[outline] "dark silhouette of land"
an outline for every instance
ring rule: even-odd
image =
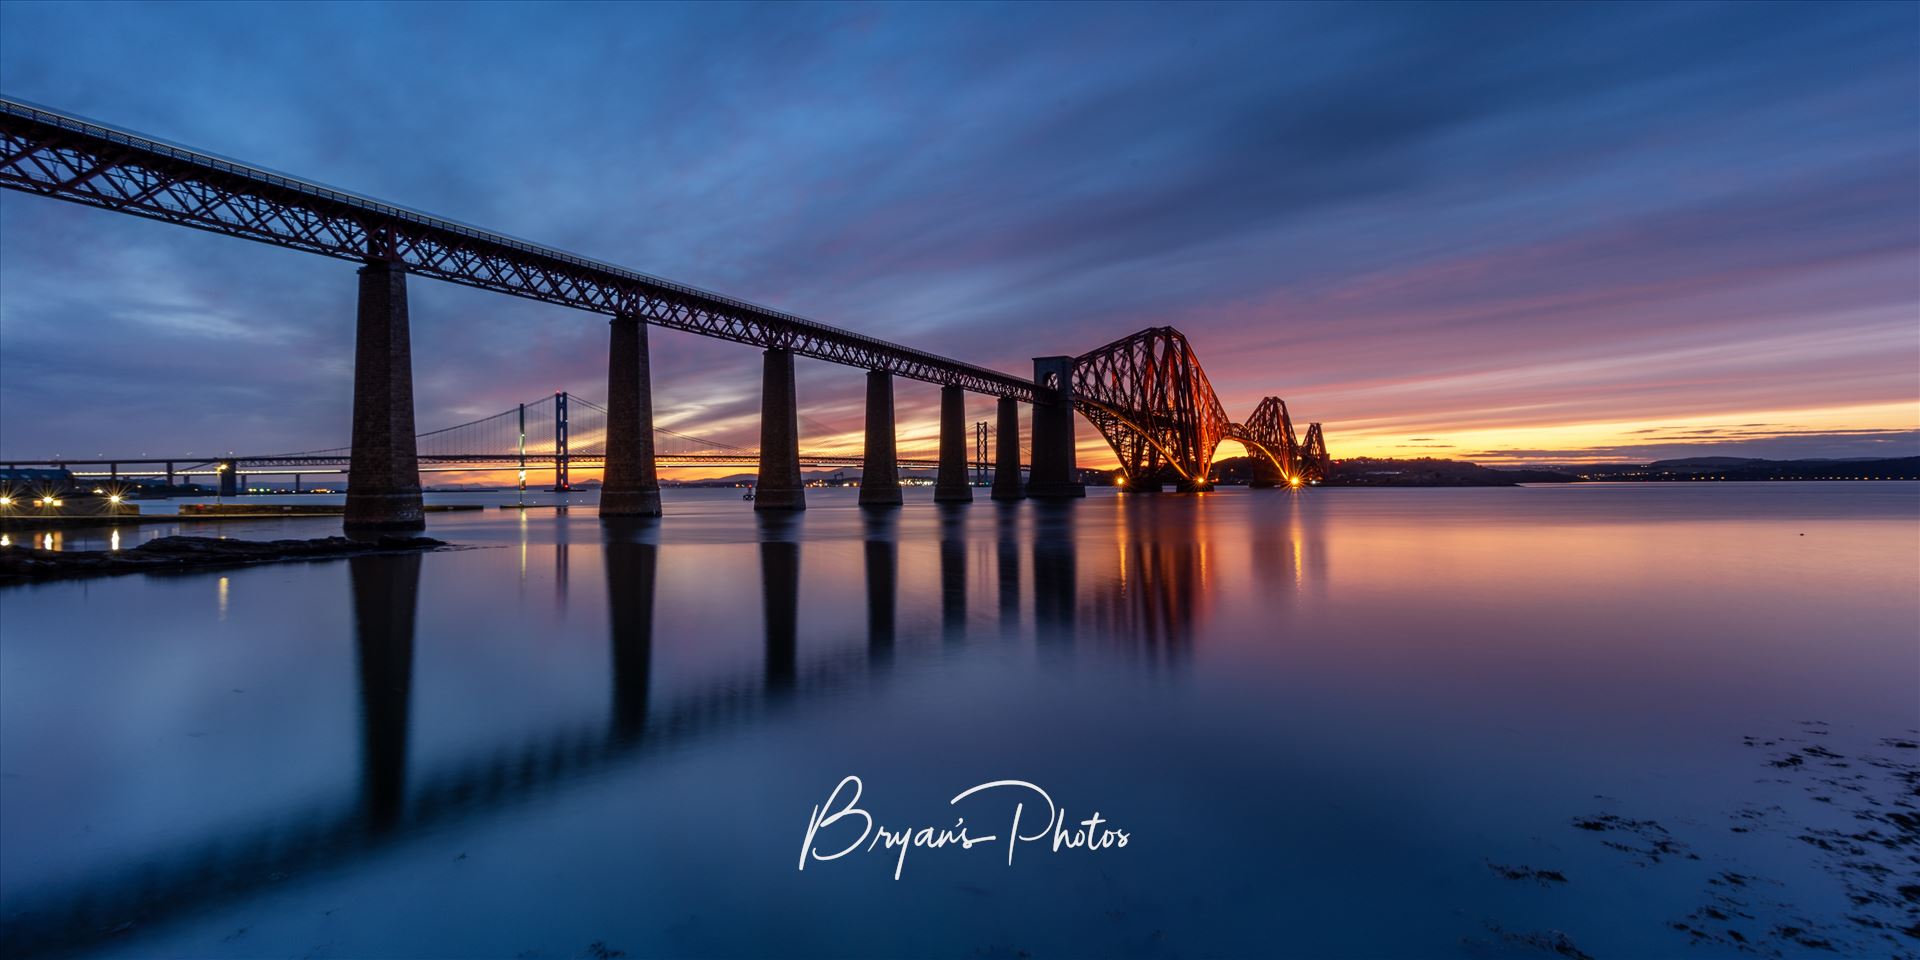
[[[1849,459],[1768,460],[1756,458],[1706,457],[1665,460],[1644,464],[1590,464],[1522,468],[1488,467],[1461,460],[1433,458],[1398,459],[1361,457],[1333,461],[1322,486],[1511,486],[1523,483],[1719,481],[1807,481],[1920,480],[1920,457]],[[1214,461],[1215,482],[1227,485],[1245,485],[1253,479],[1255,462],[1245,456]]]
[[[1320,485],[1329,486],[1512,486],[1524,483],[1551,483],[1574,482],[1582,478],[1569,473],[1553,470],[1493,469],[1465,461],[1433,458],[1401,459],[1350,458],[1333,461]],[[1214,475],[1218,484],[1242,486],[1254,478],[1255,462],[1249,457],[1236,457],[1214,462]]]
[[[38,549],[25,545],[9,545],[0,551],[0,583],[130,573],[173,573],[213,567],[230,567],[273,562],[323,560],[386,554],[415,554],[445,546],[445,542],[426,537],[386,536],[371,540],[359,540],[338,536],[305,540],[253,541],[213,537],[173,536],[155,539],[126,550],[94,551]]]
[[[1704,457],[1663,460],[1644,465],[1589,465],[1561,468],[1585,480],[1629,481],[1714,480],[1741,481],[1775,480],[1920,480],[1920,456],[1894,458],[1806,459],[1782,460],[1730,457]]]

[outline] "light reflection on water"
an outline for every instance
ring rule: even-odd
[[[857,510],[852,491],[812,491],[805,515],[756,518],[734,491],[671,491],[664,523],[603,527],[589,510],[434,515],[430,533],[477,550],[10,587],[0,594],[0,918],[11,953],[65,945],[115,955],[579,955],[596,943],[631,955],[1411,955],[1528,948],[1532,933],[1562,930],[1590,954],[1671,954],[1690,939],[1668,925],[1700,909],[1715,870],[1766,877],[1769,900],[1745,904],[1759,934],[1774,913],[1844,928],[1847,891],[1795,835],[1822,810],[1802,787],[1744,737],[1808,739],[1862,760],[1919,724],[1920,486],[1771,484],[1440,490],[1229,491],[1203,497],[1097,495],[1079,504]],[[941,825],[960,789],[1004,777],[1041,783],[1078,818],[1096,809],[1135,836],[1128,849],[1095,853],[912,851],[898,883],[881,852],[793,870],[808,812],[847,773],[865,778],[865,804],[889,825]],[[1568,823],[1599,813],[1662,823],[1698,857],[1645,864]],[[209,530],[240,537],[325,536],[329,520],[127,528],[128,538]],[[1779,805],[1780,826],[1737,835],[1724,826],[1731,812]],[[1488,863],[1558,870],[1566,886],[1508,880]],[[70,531],[66,548],[103,549],[116,532]],[[1864,930],[1842,944],[1892,950]]]

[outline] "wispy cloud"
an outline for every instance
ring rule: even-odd
[[[1489,431],[1534,431],[1511,447],[1555,448],[1570,424],[1620,423],[1594,446],[1728,441],[1729,434],[1631,434],[1657,421],[1748,422],[1764,411],[1869,407],[1897,420],[1849,425],[1879,431],[1920,427],[1920,278],[1912,266],[1920,249],[1920,13],[1909,5],[1365,6],[486,5],[451,18],[424,6],[124,7],[76,32],[67,6],[0,4],[0,89],[166,137],[1018,373],[1038,354],[1074,353],[1144,326],[1172,322],[1189,332],[1232,414],[1279,393],[1299,420],[1325,420],[1335,452],[1507,449],[1472,439]],[[352,266],[9,193],[0,202],[0,447],[11,454],[166,445],[283,449],[345,442],[352,342]],[[442,427],[559,390],[602,394],[606,325],[591,315],[419,280],[412,286],[419,424]],[[656,330],[654,374],[661,424],[743,444],[756,440],[759,355],[737,346]],[[861,424],[858,372],[805,363],[800,397],[822,443],[849,444]],[[932,436],[933,391],[901,385],[902,434]]]

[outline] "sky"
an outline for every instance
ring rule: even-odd
[[[1322,420],[1333,456],[1443,456],[1503,464],[1698,456],[1920,456],[1920,7],[1912,4],[916,5],[98,5],[0,3],[0,92],[94,119],[1024,376],[1038,355],[1078,354],[1151,325],[1185,331],[1231,417],[1277,394],[1300,423]],[[348,442],[355,284],[353,264],[6,191],[0,192],[0,457],[292,452]],[[489,415],[561,390],[604,400],[607,325],[600,316],[415,278],[410,287],[417,422],[423,431]],[[751,348],[658,329],[651,340],[658,425],[751,446],[757,437],[760,356]],[[857,370],[801,359],[805,450],[858,450],[865,382]],[[931,449],[938,388],[897,382],[902,454]],[[1083,466],[1112,463],[1096,432],[1080,422]],[[992,399],[971,397],[969,419],[990,419]]]

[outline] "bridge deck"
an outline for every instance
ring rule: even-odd
[[[8,188],[318,254],[357,261],[388,260],[405,264],[410,272],[516,296],[610,315],[635,316],[654,324],[761,347],[783,347],[808,357],[1031,402],[1035,386],[1028,380],[690,286],[169,143],[10,98],[0,97],[0,187]]]

